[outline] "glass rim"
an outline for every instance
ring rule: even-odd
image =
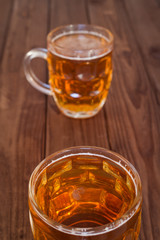
[[[133,165],[129,161],[119,154],[104,148],[92,146],[78,146],[66,148],[51,154],[38,164],[36,168],[32,172],[29,182],[28,192],[28,196],[30,203],[40,219],[52,228],[65,233],[78,236],[90,236],[103,234],[114,230],[120,227],[126,223],[132,217],[142,204],[142,193],[141,180],[139,175],[137,171]],[[77,150],[77,154],[80,153],[83,155],[90,152],[94,156],[100,156],[107,159],[115,162],[121,167],[127,171],[131,178],[133,182],[135,187],[135,191],[136,195],[131,207],[119,218],[112,222],[105,224],[101,226],[85,228],[73,227],[62,224],[50,218],[45,214],[43,212],[40,208],[36,202],[34,198],[34,186],[35,188],[34,179],[36,183],[36,181],[40,175],[43,170],[52,163],[55,163],[61,160],[70,155],[77,155],[72,151]],[[132,171],[137,181],[137,185],[134,181],[130,171],[125,167],[129,167]],[[105,156],[105,154],[108,154],[120,160],[118,161],[109,157]],[[57,157],[61,155],[65,156],[63,157]],[[39,169],[41,171],[38,173]],[[38,176],[36,177],[37,172]]]
[[[113,45],[114,37],[111,31],[108,29],[104,27],[92,24],[70,24],[66,25],[62,25],[55,28],[48,33],[47,38],[47,42],[49,46],[52,45],[53,35],[54,34],[58,33],[59,31],[63,31],[61,35],[63,35],[62,36],[68,33],[72,34],[74,31],[76,34],[76,31],[79,32],[94,32],[96,36],[101,36],[107,40],[108,45],[101,48],[94,48],[90,49],[90,48],[82,50],[69,48],[60,46],[57,44],[54,45],[54,46],[62,51],[64,50],[62,49],[69,50],[70,50],[75,53],[77,52],[78,53],[87,52],[91,50],[106,50],[104,49],[108,50],[103,53],[105,54],[111,52],[113,49]],[[87,28],[90,28],[95,29],[95,32],[88,29],[88,31]],[[108,36],[107,38],[102,32],[106,33]],[[75,32],[74,28],[78,28]],[[57,37],[60,36],[60,34],[57,34]],[[101,33],[99,32],[98,31],[101,31]],[[53,48],[52,46],[51,49]],[[66,28],[66,32],[65,31]],[[96,31],[97,30],[97,33]]]

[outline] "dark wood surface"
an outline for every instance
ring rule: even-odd
[[[56,151],[67,147],[79,145],[90,145],[108,148],[121,154],[129,160],[137,169],[141,177],[143,189],[143,210],[140,240],[160,240],[160,0],[14,0],[0,0],[0,220],[0,239],[5,240],[31,240],[32,236],[28,217],[27,190],[29,178],[36,165],[46,156]],[[114,57],[113,61],[114,67],[114,72],[112,84],[106,104],[99,114],[91,119],[83,120],[75,120],[67,118],[60,113],[52,99],[38,92],[29,85],[25,78],[23,70],[23,59],[26,52],[35,47],[46,47],[46,36],[49,31],[57,26],[72,23],[88,23],[100,25],[110,29],[115,36]],[[35,70],[40,78],[47,83],[47,77],[46,63],[36,61]]]

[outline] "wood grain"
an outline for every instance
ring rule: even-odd
[[[141,0],[139,1],[124,1],[123,7],[125,8],[128,15],[128,19],[130,23],[131,28],[134,34],[136,43],[137,43],[137,47],[142,58],[147,75],[150,82],[150,89],[156,99],[158,105],[160,105],[160,83],[159,79],[160,73],[160,43],[159,39],[160,29],[160,2],[152,1],[148,1]],[[138,7],[136,6],[138,2]],[[160,122],[160,117],[159,120]]]
[[[147,209],[150,210],[150,223],[152,234],[152,239],[158,239],[160,235],[160,207],[158,203],[160,198],[160,186],[159,188],[160,178],[159,172],[160,168],[160,160],[159,162],[160,150],[159,144],[160,138],[160,125],[159,127],[160,119],[160,83],[159,79],[160,73],[160,44],[159,40],[160,28],[160,5],[155,1],[146,1],[140,0],[138,9],[136,6],[136,3],[132,1],[129,2],[125,1],[124,5],[126,8],[126,12],[128,12],[128,17],[133,32],[135,36],[135,40],[146,72],[148,83],[148,88],[150,95],[150,135],[148,143],[152,149],[152,154],[146,161],[149,167],[147,170],[148,189],[148,202]],[[146,218],[145,210],[144,212],[144,219]],[[155,219],[158,219],[157,223],[155,225]],[[145,237],[147,233],[145,229],[144,233]],[[145,224],[146,220],[144,220],[144,226]],[[146,124],[146,128],[148,127]]]
[[[1,185],[0,197],[1,201],[0,208],[1,225],[0,230],[0,239],[6,240],[11,239],[32,239],[32,235],[30,229],[28,215],[28,205],[27,201],[28,191],[28,181],[31,173],[35,167],[44,157],[45,118],[45,97],[32,88],[27,82],[24,76],[23,69],[23,62],[24,54],[35,45],[44,45],[47,28],[46,20],[47,14],[47,5],[42,1],[15,0],[14,3],[9,27],[7,35],[5,39],[4,51],[2,60],[0,78],[1,83],[0,86],[0,135],[0,161],[1,165],[0,172],[0,187]],[[42,80],[46,75],[46,71],[41,68],[40,73]],[[40,11],[42,15],[38,15]]]
[[[0,40],[0,63],[4,52],[5,51],[3,51],[5,47],[6,41],[7,36],[10,24],[12,14],[13,2],[11,0],[9,1],[0,1],[0,7],[1,11],[0,18],[0,37],[1,35]]]

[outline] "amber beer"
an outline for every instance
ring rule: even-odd
[[[108,39],[100,33],[87,31],[74,31],[58,35],[49,42],[48,50],[49,82],[53,91],[56,102],[60,109],[64,113],[68,116],[80,118],[86,118],[96,114],[101,109],[105,102],[110,86],[112,78],[112,46],[108,43]]]
[[[132,240],[138,239],[140,229],[141,217],[141,184],[138,174],[132,165],[122,157],[114,153],[101,148],[89,147],[77,147],[65,150],[52,155],[42,162],[35,170],[31,177],[29,187],[29,202],[31,226],[35,240],[56,240],[60,239],[71,240]]]

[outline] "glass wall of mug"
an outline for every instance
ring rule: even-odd
[[[142,202],[141,183],[138,173],[132,165],[125,159],[116,153],[101,148],[91,147],[74,147],[57,152],[48,157],[37,166],[30,179],[29,186],[29,203],[31,227],[35,240],[56,240],[60,239],[73,240],[104,240],[108,239],[117,240],[137,240],[140,231],[141,219],[141,206]]]
[[[87,118],[95,115],[102,107],[106,101],[112,78],[112,62],[113,40],[113,36],[110,31],[102,27],[91,25],[76,24],[78,25],[73,25],[63,26],[55,29],[50,32],[47,37],[47,50],[43,49],[34,49],[26,54],[24,62],[24,67],[27,80],[36,88],[44,93],[52,95],[61,112],[70,117],[77,118]],[[35,76],[30,67],[30,61],[36,57],[41,57],[47,59],[48,63],[49,77],[49,84],[51,85],[44,84]]]

